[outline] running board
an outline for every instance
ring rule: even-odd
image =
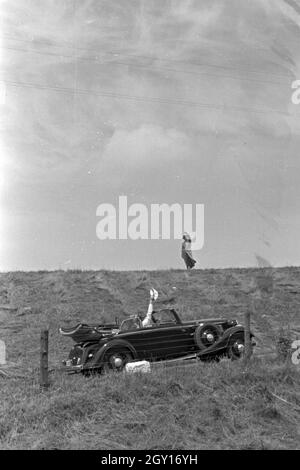
[[[164,360],[151,362],[150,361],[151,365],[156,364],[162,364],[162,363],[166,364],[171,363],[182,362],[186,360],[189,360],[198,359],[198,358],[197,354],[189,354],[191,355],[183,356],[183,357],[166,360]]]

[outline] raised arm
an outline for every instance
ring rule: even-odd
[[[146,316],[142,322],[143,327],[151,326],[152,324],[152,320],[153,304],[154,302],[157,298],[158,294],[156,290],[154,289],[150,289],[150,298],[147,312]]]

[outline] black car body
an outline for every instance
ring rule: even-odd
[[[241,357],[244,349],[244,327],[235,320],[216,318],[186,321],[182,322],[174,309],[164,309],[152,313],[153,324],[149,327],[143,327],[140,317],[132,316],[124,320],[120,325],[116,324],[94,325],[79,324],[72,329],[60,328],[60,333],[73,339],[76,344],[70,352],[68,360],[63,361],[66,369],[73,372],[82,371],[122,370],[128,362],[145,360],[151,362],[174,360],[195,357],[203,360],[216,358],[226,355],[233,359]]]

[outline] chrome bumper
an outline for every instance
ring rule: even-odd
[[[76,365],[72,365],[71,360],[64,360],[66,361],[62,361],[63,366],[63,370],[65,370],[67,372],[80,372],[83,368],[82,364]]]

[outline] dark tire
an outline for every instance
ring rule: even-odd
[[[230,338],[229,343],[227,347],[227,355],[230,359],[235,360],[242,358],[244,355],[244,350],[245,346],[244,335],[240,333],[239,334],[235,334]]]
[[[121,372],[125,367],[127,363],[131,361],[133,357],[131,353],[128,349],[124,348],[118,348],[114,347],[106,351],[103,359],[103,363],[102,370],[104,373],[113,372]]]
[[[207,323],[209,324],[199,325],[196,329],[194,335],[194,340],[196,344],[199,348],[201,350],[205,349],[211,346],[217,342],[220,338],[221,336],[221,332],[217,325],[211,324]]]

